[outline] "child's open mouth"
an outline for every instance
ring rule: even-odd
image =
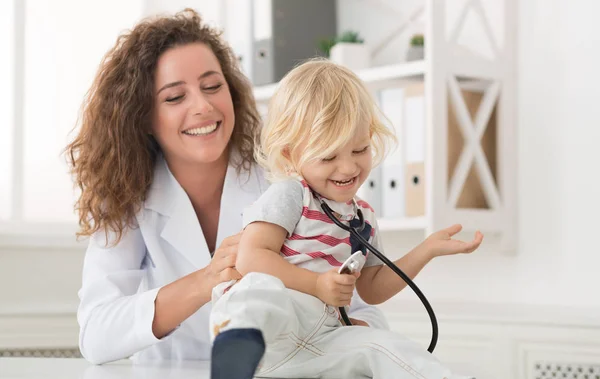
[[[354,177],[353,178],[346,180],[340,181],[334,180],[330,180],[338,187],[347,187],[351,186],[355,183],[356,179],[356,177]]]

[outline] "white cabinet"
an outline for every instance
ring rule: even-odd
[[[538,305],[473,303],[474,302],[438,302],[434,304],[439,324],[439,338],[434,354],[457,374],[472,375],[478,379],[596,379],[600,376],[600,315],[597,310]],[[381,307],[389,321],[391,329],[419,342],[425,350],[431,337],[431,325],[420,303],[393,298]]]

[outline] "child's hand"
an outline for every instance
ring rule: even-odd
[[[423,243],[423,245],[426,249],[433,257],[463,253],[471,253],[479,247],[483,239],[483,235],[481,232],[477,231],[473,240],[469,242],[466,242],[450,238],[462,230],[462,225],[457,224],[447,228],[436,232],[429,236]]]
[[[349,305],[354,291],[356,281],[360,273],[350,274],[339,274],[337,271],[337,267],[327,272],[317,275],[316,291],[317,297],[327,304],[339,307]]]

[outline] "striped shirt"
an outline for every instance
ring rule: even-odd
[[[287,237],[282,246],[280,253],[288,262],[303,268],[316,272],[324,272],[329,270],[333,267],[339,267],[353,253],[351,245],[358,249],[353,237],[351,238],[349,232],[335,225],[323,211],[318,197],[303,180],[291,179],[284,181],[273,183],[265,193],[253,204],[244,211],[244,227],[253,222],[260,221],[272,223],[283,227],[288,232]],[[355,198],[355,202],[343,203],[323,199],[333,211],[339,215],[339,219],[347,224],[356,217],[357,207],[362,211],[366,223],[365,232],[369,235],[364,235],[372,245],[380,251],[382,250],[377,231],[377,225],[374,211],[365,201]],[[364,267],[382,264],[376,256],[367,251],[367,261]]]

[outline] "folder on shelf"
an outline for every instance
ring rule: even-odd
[[[423,216],[425,213],[425,202],[424,179],[425,181],[424,172],[424,162],[419,162],[417,163],[410,163],[406,165],[405,188],[405,201],[406,217],[412,217]]]
[[[404,166],[401,164],[385,164],[383,168],[383,207],[382,217],[387,218],[400,218],[405,216],[404,201],[404,194],[405,190],[404,185]]]
[[[393,130],[399,142],[396,148],[390,152],[382,164],[382,217],[387,218],[399,218],[404,216],[404,176],[403,138],[403,115],[404,89],[400,88],[381,90],[379,96],[379,107],[388,120],[384,120],[389,128]]]
[[[404,144],[406,147],[404,184],[405,186],[405,213],[407,217],[413,217],[425,215],[425,174],[424,170],[425,152],[425,130],[426,126],[425,121],[425,105],[424,88],[423,83],[418,83],[405,88],[404,115],[405,139]]]
[[[381,176],[382,172],[381,167],[376,167],[372,169],[372,170],[368,178],[359,189],[356,195],[361,199],[365,201],[374,209],[375,213],[378,217],[382,217],[382,180]]]
[[[407,164],[415,162],[424,162],[425,158],[425,117],[426,113],[425,106],[424,88],[422,83],[418,83],[406,87],[404,93],[404,129],[405,137],[404,144],[406,151],[405,159]]]

